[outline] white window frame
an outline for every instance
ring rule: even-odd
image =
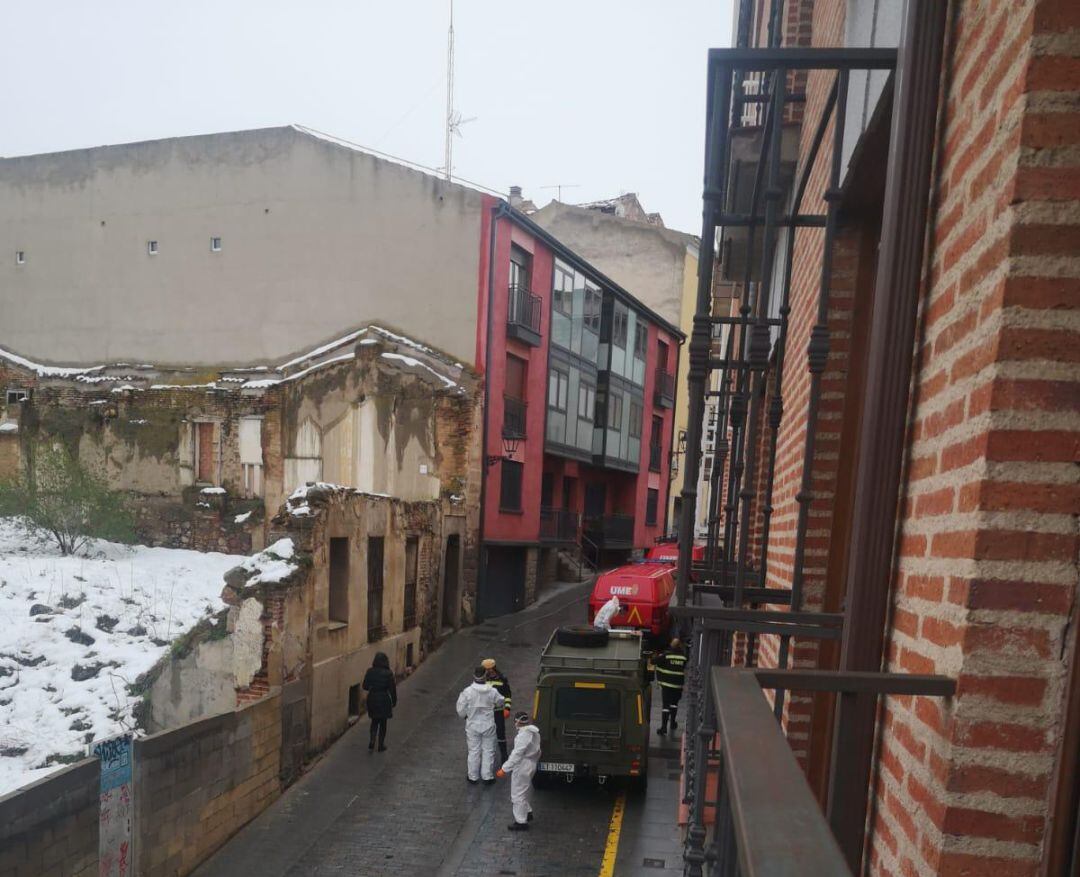
[[[148,255],[153,256],[158,255],[159,251],[159,245],[157,240],[147,240],[147,251]]]

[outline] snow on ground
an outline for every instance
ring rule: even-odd
[[[224,606],[220,597],[225,572],[249,559],[239,556],[93,541],[78,557],[62,557],[53,543],[41,533],[28,533],[10,519],[0,519],[0,796],[62,767],[55,757],[83,755],[87,741],[108,736],[133,726],[131,711],[137,700],[127,689],[168,650],[170,642]]]

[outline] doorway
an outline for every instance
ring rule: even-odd
[[[459,614],[460,600],[459,595],[460,535],[449,535],[446,542],[443,573],[442,606],[442,625],[447,628],[456,629],[459,623]]]
[[[595,484],[588,484],[585,489],[584,510],[584,516],[588,519],[600,517],[605,513],[606,505],[606,484],[600,483]]]
[[[482,577],[483,589],[478,601],[480,618],[485,619],[505,615],[524,608],[526,560],[527,550],[522,547],[508,547],[500,546],[486,548],[486,574]]]

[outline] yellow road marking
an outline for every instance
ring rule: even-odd
[[[610,822],[607,840],[599,874],[599,877],[614,877],[618,847],[625,808],[626,793],[624,791],[619,793],[615,801]]]

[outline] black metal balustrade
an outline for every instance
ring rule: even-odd
[[[586,521],[585,529],[589,539],[602,549],[620,549],[633,547],[634,531],[635,520],[633,516],[618,514],[608,514],[591,518]]]
[[[525,287],[514,285],[509,286],[507,334],[532,346],[539,346],[541,342],[541,329],[542,299]]]
[[[655,374],[655,383],[654,402],[657,407],[666,408],[673,408],[675,401],[676,386],[675,377],[660,367]]]
[[[540,541],[549,543],[572,544],[577,542],[580,517],[578,513],[565,509],[542,507],[540,513]]]
[[[504,396],[504,414],[502,435],[506,438],[524,438],[526,434],[526,425],[527,405],[525,401],[509,396]]]
[[[793,639],[845,641],[861,619],[846,614],[803,610],[810,511],[814,498],[815,456],[823,376],[830,352],[829,306],[844,150],[848,81],[852,71],[894,70],[898,53],[893,49],[740,48],[710,51],[703,223],[696,313],[689,349],[689,407],[676,596],[671,609],[693,644],[687,679],[687,713],[684,779],[689,813],[685,859],[686,875],[778,874],[846,874],[860,860],[869,787],[857,770],[844,771],[847,754],[872,744],[872,729],[855,741],[852,728],[837,728],[829,784],[830,812],[824,816],[792,754],[780,724],[787,690],[837,691],[840,711],[890,693],[949,696],[954,684],[944,678],[788,670]],[[792,372],[802,366],[808,374],[797,415],[805,418],[801,483],[796,494],[788,590],[769,586],[770,545],[778,444]],[[809,247],[819,247],[820,269],[808,345],[788,348],[795,241],[800,228]],[[692,562],[706,396],[716,400],[715,434],[703,501],[709,523],[704,562]],[[831,78],[831,88],[815,119],[806,114],[804,139],[790,119],[807,108],[802,88],[811,69]],[[731,670],[738,649],[754,664],[758,636],[778,636],[778,670]],[[712,314],[714,275],[731,283],[736,314]],[[815,166],[823,173],[822,212],[813,214],[804,204]],[[771,708],[759,688],[776,690]],[[720,780],[713,793],[707,778],[715,769]],[[710,827],[705,819],[710,807],[717,819]],[[657,405],[663,387],[657,373]]]

